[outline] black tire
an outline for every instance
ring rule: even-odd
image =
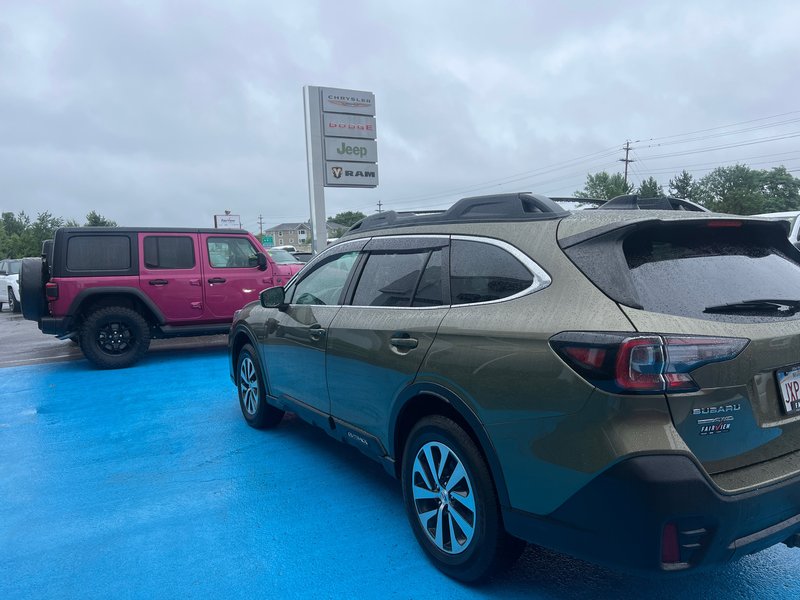
[[[21,306],[19,301],[15,297],[12,288],[8,287],[7,291],[8,295],[8,302],[10,310],[14,313],[21,313]]]
[[[266,390],[262,370],[254,349],[249,343],[242,347],[237,358],[236,379],[240,408],[247,423],[252,427],[258,429],[265,429],[277,426],[284,416],[284,411],[269,404],[266,400]]]
[[[525,548],[525,543],[508,535],[504,530],[495,487],[485,459],[470,436],[455,422],[442,416],[436,415],[420,420],[411,431],[403,455],[401,479],[406,512],[414,534],[431,562],[446,575],[463,582],[475,583],[511,565]]]
[[[39,322],[41,317],[48,314],[47,302],[45,296],[45,284],[47,279],[41,258],[23,258],[19,276],[19,287],[22,313],[25,319]]]
[[[112,306],[95,310],[87,316],[80,328],[80,347],[87,359],[100,369],[114,369],[128,367],[140,360],[150,346],[150,329],[146,320],[137,312],[129,308]]]

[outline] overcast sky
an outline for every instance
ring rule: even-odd
[[[622,170],[623,144],[632,141],[630,179],[636,184],[652,174],[664,185],[684,167],[698,179],[717,166],[739,162],[759,169],[782,165],[800,175],[800,3],[795,0],[659,2],[413,0],[361,2],[239,0],[213,1],[0,0],[0,210],[35,215],[43,211],[82,221],[91,209],[123,225],[208,227],[226,209],[241,216],[243,226],[258,232],[260,214],[265,228],[284,222],[310,219],[302,93],[304,84],[372,91],[376,96],[380,185],[375,189],[325,189],[327,215],[354,209],[370,214],[379,208],[401,210],[446,207],[461,196],[504,191],[530,191],[563,196],[583,187],[588,172]]]

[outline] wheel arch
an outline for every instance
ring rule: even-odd
[[[500,504],[504,506],[509,506],[509,497],[501,465],[493,445],[485,429],[474,412],[457,394],[446,388],[433,384],[418,384],[407,388],[397,401],[393,410],[388,445],[394,456],[394,476],[399,478],[402,465],[403,450],[411,430],[419,420],[428,416],[437,415],[448,417],[461,426],[473,440],[488,464]]]
[[[74,325],[77,326],[89,312],[102,308],[114,306],[123,306],[138,311],[150,325],[163,325],[166,321],[163,314],[151,299],[138,289],[129,287],[104,287],[100,288],[89,288],[78,293],[72,302],[67,314],[72,315]]]
[[[228,358],[231,380],[236,382],[236,368],[239,354],[244,345],[249,344],[255,349],[255,357],[258,362],[264,381],[265,388],[269,389],[266,377],[266,373],[262,363],[255,334],[244,324],[238,323],[229,336],[229,349]]]

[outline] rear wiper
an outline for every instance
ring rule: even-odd
[[[800,300],[770,299],[754,299],[750,300],[706,307],[703,312],[706,313],[735,313],[740,312],[775,313],[781,316],[792,316],[800,310]]]

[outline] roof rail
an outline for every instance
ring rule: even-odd
[[[369,216],[353,225],[347,233],[376,229],[415,225],[450,223],[505,221],[525,221],[550,219],[563,217],[570,213],[547,197],[527,192],[469,197],[458,201],[446,211],[435,213],[398,213],[394,211],[387,211]]]
[[[611,199],[596,208],[601,209],[632,210],[677,210],[703,212],[710,212],[706,208],[690,201],[684,199],[668,197],[657,197],[643,198],[637,195],[623,195]]]

